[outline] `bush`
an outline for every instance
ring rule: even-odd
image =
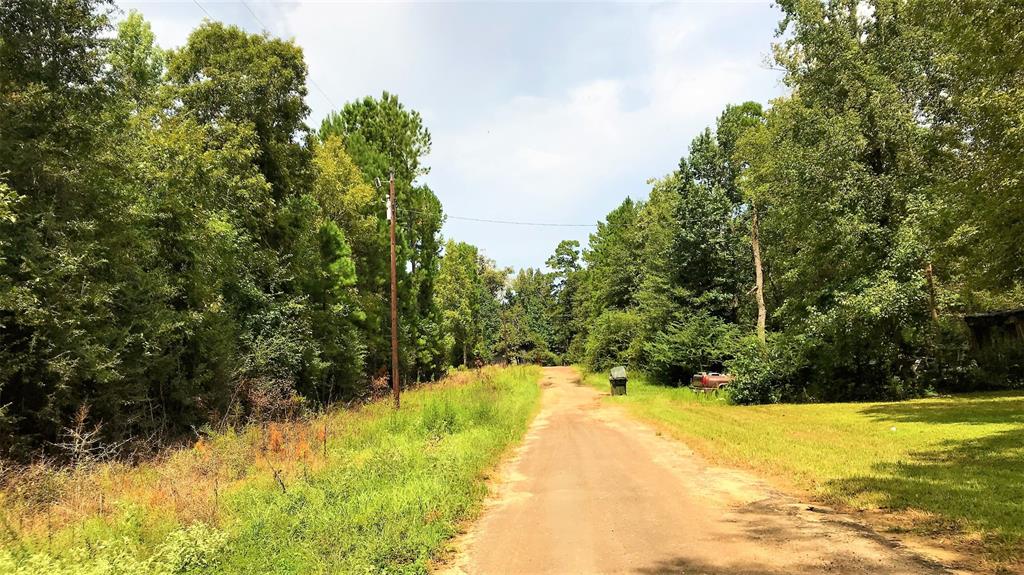
[[[565,354],[563,360],[568,364],[581,363],[585,361],[586,353],[586,341],[587,339],[584,334],[578,333],[573,337]]]
[[[972,353],[978,367],[973,380],[977,389],[1019,388],[1024,386],[1024,343],[1019,340],[1010,338],[998,338]]]
[[[920,283],[900,281],[890,272],[881,272],[872,284],[856,293],[840,294],[832,305],[822,309],[808,309],[806,323],[793,328],[806,336],[805,357],[813,368],[811,384],[817,400],[834,401],[901,399],[921,395],[926,383],[915,376],[914,367],[926,354],[929,323],[925,291]]]
[[[585,350],[585,364],[591,371],[604,371],[616,365],[627,364],[630,358],[629,349],[637,331],[640,319],[633,311],[607,310],[596,319],[587,338]]]
[[[769,334],[766,343],[762,343],[756,336],[743,337],[737,344],[734,356],[726,362],[727,369],[735,378],[730,386],[730,397],[733,402],[741,404],[775,403],[808,399],[806,389],[810,371],[806,356],[807,344],[803,338],[780,334]]]
[[[561,357],[557,354],[539,346],[528,351],[525,351],[520,354],[521,362],[529,364],[547,366],[552,366],[561,365]]]
[[[699,313],[671,323],[666,330],[657,334],[653,341],[644,346],[648,363],[647,367],[651,375],[658,381],[675,385],[688,380],[696,372],[721,370],[728,359],[732,357],[739,334],[738,327],[717,317]]]

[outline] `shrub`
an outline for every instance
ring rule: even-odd
[[[922,284],[901,281],[890,272],[880,272],[870,285],[855,293],[838,294],[835,303],[823,309],[807,309],[804,325],[794,327],[806,335],[806,359],[814,367],[811,384],[820,400],[841,401],[872,399],[900,399],[921,394],[925,383],[914,376],[913,367],[926,354],[928,331],[924,326],[928,325],[925,291]]]
[[[978,368],[974,378],[975,387],[979,389],[1010,388],[1017,388],[1024,387],[1024,344],[1020,340],[1009,338],[998,338],[972,353],[977,363]]]
[[[806,386],[809,379],[809,366],[806,356],[807,343],[803,338],[781,334],[769,334],[766,343],[762,343],[756,336],[743,337],[736,345],[734,356],[725,363],[729,371],[735,378],[730,386],[730,397],[733,402],[743,404],[773,403],[807,399]]]
[[[593,371],[603,371],[613,366],[628,363],[631,358],[629,352],[630,345],[634,338],[639,324],[639,317],[633,311],[611,310],[606,310],[595,320],[586,342],[585,355],[586,366]]]
[[[739,334],[738,327],[719,318],[702,313],[698,313],[679,321],[671,322],[667,329],[657,334],[653,341],[644,346],[650,374],[658,381],[675,385],[690,378],[694,373],[711,370],[721,370],[728,359],[732,357]]]

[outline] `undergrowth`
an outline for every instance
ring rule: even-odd
[[[538,368],[522,367],[458,373],[445,381],[402,394],[402,408],[396,412],[386,400],[351,410],[340,410],[309,420],[250,427],[206,436],[189,449],[178,450],[143,465],[99,464],[77,470],[38,466],[7,471],[0,499],[0,572],[18,575],[252,573],[423,573],[461,523],[473,516],[486,492],[484,477],[506,449],[521,438],[538,403]]]

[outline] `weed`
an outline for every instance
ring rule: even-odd
[[[451,379],[404,393],[402,410],[395,411],[387,400],[306,419],[257,423],[244,428],[205,433],[194,445],[164,452],[160,458],[135,466],[101,461],[83,468],[61,468],[49,464],[5,469],[0,494],[6,534],[0,540],[0,572],[21,575],[212,573],[422,573],[460,524],[476,511],[486,491],[483,478],[504,451],[524,434],[539,397],[537,368],[521,367],[456,373]]]

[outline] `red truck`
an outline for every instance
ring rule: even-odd
[[[697,391],[718,391],[726,388],[732,380],[732,376],[727,375],[715,372],[701,372],[693,375],[691,381],[691,388]]]

